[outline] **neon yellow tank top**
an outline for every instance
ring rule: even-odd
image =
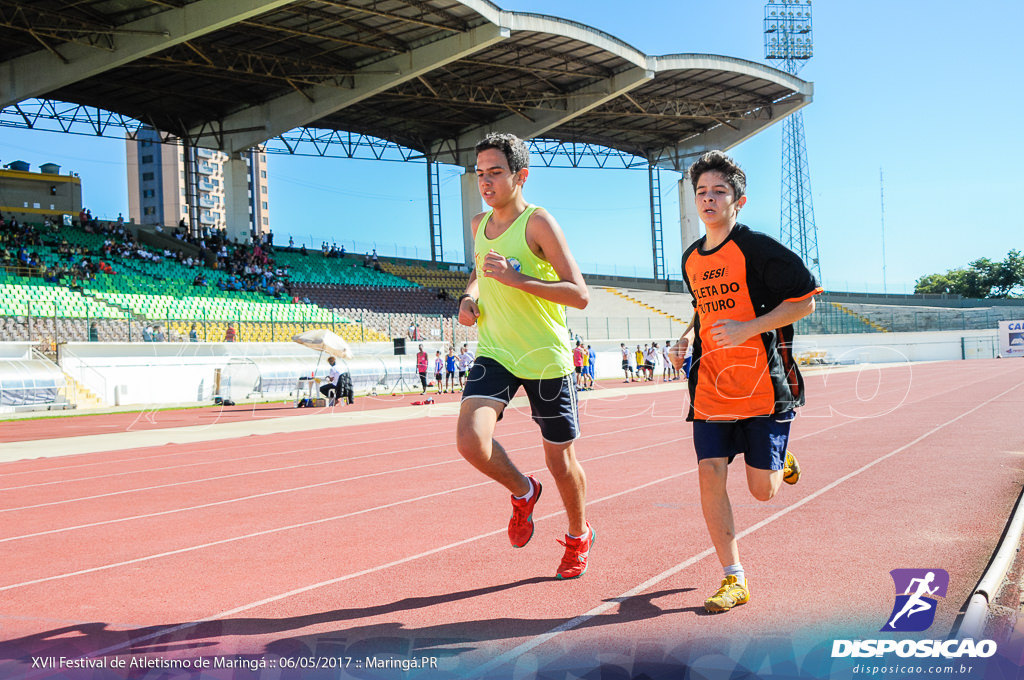
[[[487,253],[492,249],[509,259],[513,266],[525,275],[547,281],[558,281],[558,276],[551,264],[534,254],[527,243],[525,234],[527,222],[537,207],[530,205],[504,233],[494,239],[486,238],[486,228],[493,211],[483,217],[476,232],[474,257],[480,294],[478,303],[481,314],[478,320],[479,341],[477,354],[495,359],[517,377],[527,379],[557,378],[574,372],[564,306],[512,288],[480,274],[482,264]]]

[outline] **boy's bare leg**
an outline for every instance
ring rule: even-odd
[[[500,444],[492,438],[498,417],[506,405],[496,400],[470,397],[462,401],[457,428],[457,447],[460,454],[477,469],[504,486],[513,496],[522,496],[528,493],[531,487],[527,477],[515,467]]]
[[[764,470],[747,466],[746,470],[748,486],[754,498],[760,501],[767,501],[772,499],[778,491],[782,483],[784,474],[784,470]]]
[[[569,524],[568,533],[574,536],[583,536],[586,532],[585,504],[586,500],[586,479],[585,474],[575,455],[573,443],[559,444],[543,441],[547,466],[555,481],[567,513]]]
[[[740,561],[731,506],[727,491],[728,458],[708,458],[698,462],[698,471],[701,500],[701,505],[707,528],[718,557],[723,567],[739,563]]]

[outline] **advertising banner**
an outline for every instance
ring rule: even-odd
[[[1024,320],[999,321],[999,339],[1000,351],[999,355],[1002,357],[1024,357]]]

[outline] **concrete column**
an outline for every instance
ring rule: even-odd
[[[681,244],[683,252],[695,241],[702,236],[702,224],[697,213],[695,201],[695,195],[689,175],[685,174],[677,183],[680,211]]]
[[[479,191],[475,170],[475,166],[464,169],[465,173],[460,178],[465,262],[468,269],[472,270],[474,266],[474,241],[471,226],[472,218],[480,212],[484,207]]]
[[[246,152],[230,154],[229,159],[223,163],[225,191],[225,225],[229,242],[247,243],[251,242],[251,226],[249,186],[250,171],[246,159]]]

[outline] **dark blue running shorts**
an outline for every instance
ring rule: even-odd
[[[557,444],[569,443],[580,436],[576,387],[573,373],[562,377],[535,380],[520,378],[512,374],[500,363],[489,357],[478,357],[470,369],[462,400],[473,397],[495,400],[507,406],[521,385],[530,401],[533,421],[537,423],[545,440]]]
[[[791,423],[795,417],[795,411],[791,410],[780,414],[729,421],[693,421],[694,443],[698,460],[727,457],[731,463],[736,454],[743,453],[747,466],[764,470],[783,470]]]

